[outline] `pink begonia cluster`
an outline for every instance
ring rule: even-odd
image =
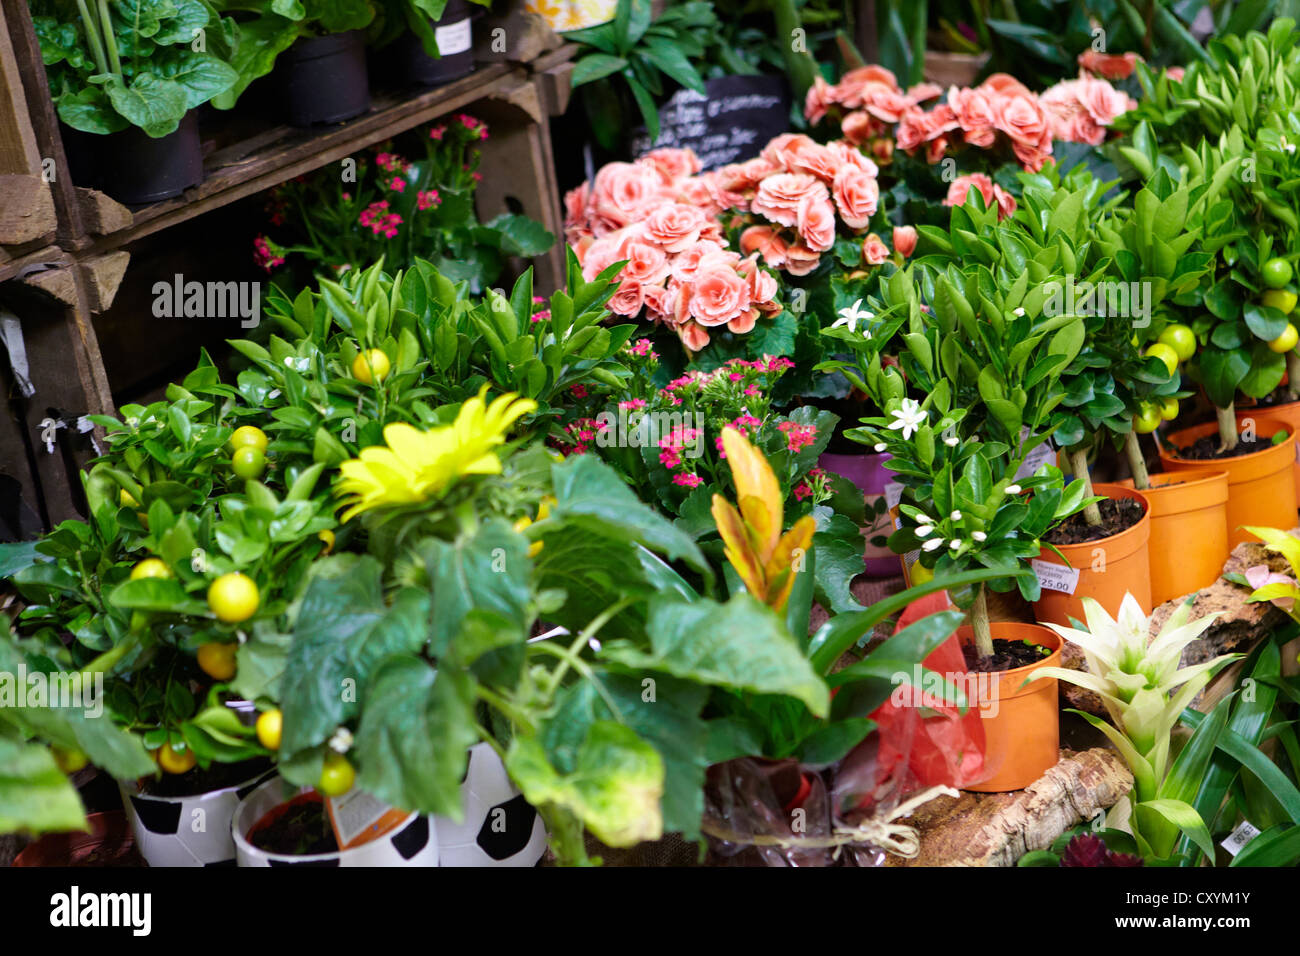
[[[687,348],[698,352],[710,341],[709,329],[723,326],[740,335],[751,331],[760,317],[777,315],[783,307],[776,301],[778,281],[759,266],[756,254],[745,258],[725,247],[721,224],[715,217],[739,198],[721,194],[717,174],[699,174],[699,161],[691,150],[659,149],[632,163],[610,163],[591,181],[566,195],[566,236],[582,265],[584,277],[590,280],[612,264],[626,259],[617,290],[607,306],[616,314],[634,317],[644,309],[650,318],[673,327]]]
[[[993,74],[976,88],[949,87],[944,101],[927,110],[919,104],[939,97],[944,91],[934,84],[922,84],[904,93],[891,72],[877,65],[851,70],[834,86],[818,77],[806,96],[805,114],[811,122],[819,122],[835,108],[844,137],[851,143],[866,149],[881,162],[889,162],[896,147],[912,155],[923,151],[926,161],[934,164],[954,149],[964,145],[988,149],[1007,144],[1025,169],[1036,172],[1051,158],[1053,139],[1096,145],[1114,118],[1136,105],[1125,94],[1114,89],[1106,80],[1082,74],[1080,79],[1058,84],[1040,97],[1008,74]]]

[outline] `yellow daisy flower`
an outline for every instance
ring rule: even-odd
[[[381,506],[419,503],[441,494],[462,476],[500,474],[502,464],[493,449],[504,442],[507,431],[520,417],[536,409],[536,402],[508,392],[486,405],[486,384],[477,396],[464,402],[454,423],[422,431],[406,423],[393,423],[384,428],[385,445],[363,449],[357,458],[342,463],[337,492],[347,497],[343,504],[350,506],[343,516],[344,522],[361,512]]]

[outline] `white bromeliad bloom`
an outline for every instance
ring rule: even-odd
[[[908,441],[912,436],[927,421],[927,414],[915,399],[903,399],[899,408],[890,413],[895,420],[887,426],[891,430],[902,430],[902,437]]]

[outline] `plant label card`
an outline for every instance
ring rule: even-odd
[[[884,494],[887,506],[891,509],[897,507],[901,501],[902,494],[904,489],[902,483],[892,481],[887,483],[884,490]]]
[[[326,806],[338,846],[342,849],[349,849],[371,841],[391,831],[409,816],[409,812],[393,808],[367,793],[355,787],[343,796],[327,798]]]
[[[435,31],[435,40],[440,56],[447,56],[468,51],[472,46],[471,21],[468,17],[456,23],[437,27]]]
[[[668,147],[694,149],[704,172],[754,157],[774,137],[788,130],[791,97],[783,76],[721,76],[706,80],[704,94],[688,89],[678,90],[659,111],[660,130],[658,138],[651,144],[646,127],[639,127],[631,135],[632,156],[640,156],[650,149]]]
[[[1014,476],[1015,482],[1031,477],[1042,464],[1057,464],[1057,453],[1050,438],[1031,450]],[[1023,426],[1021,436],[1023,441],[1029,434],[1029,428]]]
[[[1221,842],[1221,846],[1234,857],[1252,840],[1262,832],[1247,821],[1242,821],[1229,835],[1226,839]]]
[[[1041,588],[1073,595],[1079,583],[1080,570],[1066,566],[1034,558],[1031,562],[1031,567],[1038,579]]]

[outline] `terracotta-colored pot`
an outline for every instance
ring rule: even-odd
[[[1151,532],[1148,550],[1149,554],[1152,604],[1156,606],[1209,586],[1218,579],[1229,554],[1227,512],[1229,488],[1227,471],[1209,469],[1204,471],[1179,471],[1150,475],[1151,488],[1141,491],[1150,503]],[[1125,487],[1133,487],[1132,478],[1118,483]]]
[[[1159,453],[1165,471],[1203,470],[1210,468],[1225,470],[1229,475],[1229,497],[1227,506],[1228,538],[1229,547],[1256,538],[1241,529],[1249,525],[1290,529],[1297,523],[1297,497],[1294,473],[1296,454],[1296,432],[1285,420],[1273,418],[1262,412],[1252,416],[1259,434],[1268,439],[1284,428],[1288,433],[1285,440],[1264,450],[1235,457],[1207,460],[1191,460],[1176,457],[1173,449],[1187,446],[1204,436],[1217,433],[1218,425],[1212,422],[1173,432],[1160,444]]]
[[[1288,426],[1288,430],[1294,434],[1300,434],[1300,401],[1254,409],[1250,408],[1238,408],[1236,415],[1239,425],[1245,418],[1256,418],[1262,416],[1286,422]],[[1300,503],[1300,442],[1297,446],[1297,458],[1293,470],[1296,488],[1297,502]]]
[[[1145,513],[1139,522],[1117,534],[1085,543],[1056,546],[1068,561],[1068,567],[1054,551],[1044,546],[1032,564],[1043,585],[1040,599],[1033,604],[1037,621],[1069,626],[1071,617],[1084,620],[1082,597],[1089,596],[1098,601],[1107,612],[1115,616],[1126,593],[1132,593],[1144,611],[1149,614],[1152,609],[1148,542],[1151,534],[1151,506],[1144,494],[1119,485],[1094,482],[1094,493],[1110,498],[1132,498],[1142,505]]]
[[[1043,776],[1059,759],[1059,718],[1058,683],[1055,678],[1024,683],[1030,672],[1040,667],[1060,666],[1062,639],[1050,629],[1034,624],[1015,622],[991,622],[990,627],[992,638],[1019,641],[1024,640],[1051,649],[1051,654],[1037,662],[1007,671],[984,675],[968,675],[966,693],[971,705],[979,709],[985,737],[984,768],[991,774],[982,782],[964,788],[980,792],[1003,792],[1023,789]],[[964,625],[957,629],[958,639],[965,645],[974,641],[973,627]],[[976,686],[982,690],[975,700],[970,685],[970,677],[976,678]]]
[[[12,863],[14,867],[126,866],[143,867],[145,863],[135,848],[132,831],[124,811],[107,811],[87,815],[87,832],[78,831],[48,834],[30,844],[19,853]]]

